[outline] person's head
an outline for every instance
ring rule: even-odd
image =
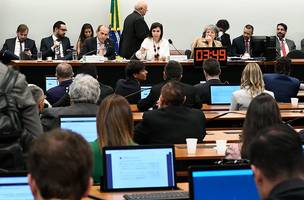
[[[127,78],[130,79],[135,79],[139,81],[143,81],[146,80],[148,71],[146,71],[145,66],[143,62],[138,60],[131,60],[127,65],[125,69],[125,73]]]
[[[217,26],[210,24],[212,25],[208,25],[204,28],[202,36],[203,36],[203,38],[207,37],[208,36],[212,38],[214,40],[216,38],[217,38],[219,30]]]
[[[203,62],[203,66],[204,74],[206,78],[206,80],[212,78],[217,77],[218,79],[221,72],[220,65],[220,63],[214,58],[210,58],[208,59]]]
[[[254,177],[258,190],[262,199],[266,199],[271,191],[275,186],[283,181],[290,179],[298,178],[303,179],[304,160],[303,153],[300,136],[298,133],[289,126],[282,124],[269,127],[258,132],[258,136],[253,139],[249,147],[248,156],[250,160],[252,169],[253,169]]]
[[[158,42],[159,41],[162,39],[163,33],[163,25],[157,22],[156,22],[152,24],[150,29],[149,36],[151,38],[153,38],[153,40]]]
[[[241,87],[242,89],[246,89],[250,91],[252,97],[257,96],[255,95],[259,94],[264,91],[265,86],[264,83],[262,71],[257,63],[248,63],[244,69],[242,73],[241,82]]]
[[[185,102],[186,98],[185,94],[184,94],[182,86],[180,82],[178,81],[173,81],[175,80],[167,82],[163,87],[162,86],[160,97],[159,99],[160,107],[171,106],[179,106],[183,104]]]
[[[290,74],[291,60],[289,57],[281,57],[277,59],[275,65],[275,71],[276,73],[289,75]]]
[[[109,27],[108,27],[104,25],[99,25],[96,31],[97,36],[98,40],[102,43],[104,43],[107,38],[108,38],[110,30]]]
[[[31,190],[35,199],[61,199],[78,200],[87,195],[89,189],[92,184],[91,173],[92,175],[92,155],[89,144],[85,140],[83,137],[76,133],[66,130],[56,129],[46,134],[43,134],[34,141],[29,152],[28,159],[28,179]]]
[[[60,39],[64,37],[65,37],[65,33],[67,32],[67,28],[65,23],[62,21],[58,21],[54,23],[53,28],[53,32],[56,37]]]
[[[69,94],[71,102],[72,103],[90,103],[95,104],[99,98],[100,94],[100,87],[99,83],[96,79],[89,75],[85,74],[78,74],[75,78],[73,82],[71,84],[69,88]]]
[[[96,70],[96,65],[95,65],[91,63],[82,63],[80,66],[79,71],[78,69],[78,73],[91,75],[93,78],[97,79],[98,77],[97,68]]]
[[[285,37],[287,30],[287,25],[283,23],[279,23],[278,25],[277,23],[277,28],[276,30],[277,36],[279,39],[283,39]]]
[[[183,68],[181,64],[180,63],[176,61],[171,60],[165,65],[163,75],[164,80],[177,80],[179,81],[182,77],[183,72]]]
[[[63,82],[61,81],[72,79],[73,75],[74,75],[72,66],[69,64],[65,62],[63,63],[61,63],[56,66],[56,72],[55,76],[56,76],[59,82]]]
[[[148,5],[146,0],[138,0],[135,5],[134,8],[141,16],[145,16],[145,15],[148,10]]]
[[[263,93],[253,98],[247,110],[246,115],[246,116],[243,127],[243,133],[241,138],[243,145],[242,144],[241,154],[243,158],[247,157],[247,152],[249,143],[253,140],[252,139],[256,137],[257,135],[258,130],[277,124],[282,123],[282,121],[280,111],[277,103],[273,97],[268,94],[264,93]]]
[[[44,108],[44,104],[45,96],[43,90],[41,88],[34,84],[28,84],[28,86],[32,94],[34,101],[35,101],[40,113],[42,112]]]
[[[252,36],[253,35],[254,27],[252,25],[248,24],[246,25],[245,26],[243,32],[243,36],[245,40],[249,40]]]
[[[29,29],[27,26],[28,25],[23,24],[20,24],[17,28],[16,35],[17,33],[17,37],[20,42],[24,42],[27,38]]]
[[[108,146],[117,146],[128,145],[132,142],[134,127],[133,116],[128,101],[123,97],[119,95],[114,94],[106,97],[102,102],[99,107],[97,114],[97,128],[98,136],[101,147]]]
[[[93,37],[94,35],[94,33],[92,25],[88,23],[84,23],[82,27],[81,30],[79,37],[79,38],[82,42],[86,39],[90,37]]]
[[[229,28],[230,27],[229,22],[225,19],[221,19],[217,21],[216,25],[219,29],[221,31],[225,33]]]

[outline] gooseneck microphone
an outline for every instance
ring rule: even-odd
[[[139,93],[146,90],[150,90],[152,88],[144,88],[139,90],[124,96],[126,98],[130,97]]]
[[[183,55],[174,45],[172,40],[170,39],[168,39],[169,44],[173,46],[176,51],[181,55]]]

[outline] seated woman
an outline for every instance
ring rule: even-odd
[[[192,45],[191,58],[193,58],[194,52],[194,48],[201,47],[222,47],[222,45],[220,41],[216,40],[217,36],[218,38],[219,29],[214,25],[209,25],[205,27],[203,32],[202,37],[196,38]]]
[[[246,110],[248,107],[252,99],[256,96],[262,93],[267,93],[274,97],[274,93],[266,90],[265,91],[265,87],[263,79],[263,75],[259,66],[257,63],[248,63],[242,73],[240,90],[236,91],[232,94],[232,99],[230,107],[230,111],[241,110]]]
[[[162,39],[163,33],[163,28],[162,24],[156,22],[152,24],[150,29],[149,36],[145,39],[141,45],[141,47],[135,54],[138,59],[143,60],[151,60],[156,61],[160,60],[164,61],[167,60],[170,55],[169,44],[168,40],[163,38]]]
[[[80,53],[80,51],[83,46],[85,39],[92,37],[94,37],[94,33],[93,28],[91,24],[86,23],[82,25],[81,31],[76,45],[76,49],[78,56]]]
[[[254,98],[249,105],[243,127],[241,138],[241,144],[231,144],[228,148],[226,152],[226,159],[238,159],[247,157],[247,150],[249,143],[253,138],[257,136],[257,132],[262,129],[273,125],[282,123],[280,111],[278,105],[272,96],[266,93],[262,93]]]
[[[97,124],[98,139],[94,142],[90,143],[93,155],[93,175],[94,183],[100,183],[100,178],[103,174],[103,165],[102,148],[106,146],[116,146],[133,145],[135,144],[132,139],[134,129],[132,112],[131,112],[129,104],[126,99],[119,95],[112,95],[108,96],[104,99],[99,107],[96,118]]]

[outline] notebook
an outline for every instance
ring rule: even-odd
[[[5,174],[7,173],[3,174],[0,174],[0,200],[6,200],[10,199],[19,200],[34,200],[30,188],[28,184],[27,177],[26,173],[11,173]]]
[[[149,94],[151,90],[151,86],[141,86],[141,99],[142,99],[146,98]]]
[[[249,165],[231,165],[229,166],[210,166],[190,167],[189,171],[190,177],[190,186],[189,184],[190,199],[197,200],[202,200],[200,199],[209,200],[221,199],[230,200],[260,200],[258,193],[254,180],[253,173]]]
[[[49,89],[59,85],[59,83],[56,77],[50,76],[46,76],[45,79],[45,87],[46,91],[49,90]]]
[[[104,169],[103,186],[101,189],[105,191],[140,190],[151,190],[155,189],[159,190],[164,189],[177,189],[176,182],[176,178],[174,160],[174,149],[173,145],[155,145],[151,146],[134,146],[112,147],[103,147],[104,164],[103,171]]]
[[[75,116],[69,115],[71,116],[66,115],[64,116],[60,116],[60,126],[61,128],[71,130],[78,133],[83,136],[86,140],[88,142],[92,142],[96,140],[98,138],[97,137],[96,116],[88,115],[90,116]]]
[[[211,85],[209,86],[210,96],[210,104],[213,105],[227,105],[231,104],[232,93],[238,90],[240,90],[240,85],[224,84],[214,84],[216,85]]]

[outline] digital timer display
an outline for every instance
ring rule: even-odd
[[[226,64],[227,60],[227,52],[226,48],[221,48],[213,47],[211,48],[195,48],[194,51],[194,62],[196,66],[202,66],[202,62],[205,60],[209,59],[210,57],[214,58],[220,62],[222,64],[220,65]]]

